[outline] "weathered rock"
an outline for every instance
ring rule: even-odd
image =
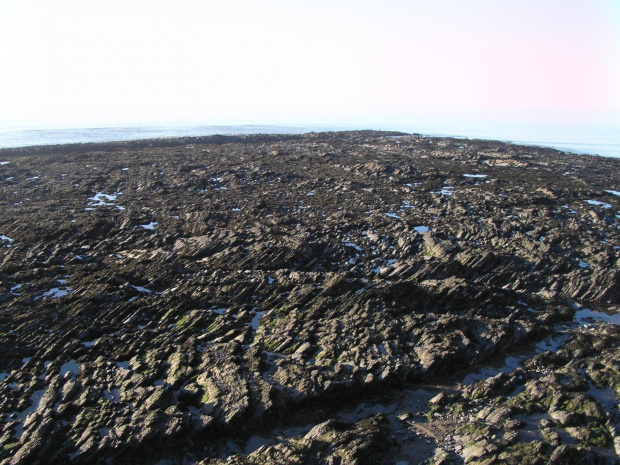
[[[390,386],[456,377],[476,364],[555,331],[585,299],[600,305],[620,303],[619,199],[607,190],[620,190],[619,161],[486,141],[468,141],[374,132],[282,136],[219,137],[6,150],[0,152],[10,163],[0,165],[0,392],[2,463],[157,463],[165,453],[179,463],[190,454],[196,462],[216,457],[225,437],[243,438],[275,418],[289,417],[301,407],[327,405]],[[483,460],[501,455],[539,459],[556,438],[554,428],[568,428],[585,451],[607,446],[618,436],[610,430],[611,407],[600,405],[587,393],[618,389],[616,330],[598,326],[577,335],[564,351],[541,353],[519,371],[496,376],[435,399],[430,415],[448,415],[452,423],[491,405],[483,420],[498,430],[496,438],[485,442]],[[319,449],[331,460],[363,461],[365,451],[379,451],[387,427],[378,425],[330,426],[319,439],[299,439],[303,452],[279,443],[254,456],[252,463],[307,461]],[[510,433],[538,413],[557,416],[543,444],[526,450]],[[403,438],[413,433],[402,425]]]

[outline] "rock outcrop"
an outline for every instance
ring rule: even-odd
[[[0,151],[0,221],[0,464],[173,463],[230,463],[381,463],[398,449],[393,421],[377,415],[347,423],[321,418],[311,431],[251,452],[225,448],[231,439],[248,437],[273,422],[286,421],[296,410],[333,407],[376,391],[449,379],[491,358],[550,334],[572,319],[577,305],[617,310],[620,298],[620,160],[564,154],[554,150],[484,141],[456,140],[370,131],[279,136],[221,137],[54,147]],[[434,463],[445,463],[458,441],[467,462],[517,463],[520,457],[549,457],[558,464],[568,456],[594,460],[617,439],[609,411],[587,397],[591,385],[617,389],[617,362],[609,342],[617,337],[614,327],[596,327],[595,334],[580,333],[564,352],[539,356],[519,371],[461,390],[447,403],[428,408],[438,415],[485,406],[449,449],[437,450]],[[548,422],[539,439],[526,443],[513,434],[523,424],[522,415],[540,411]],[[574,438],[574,444],[562,441],[564,433]]]

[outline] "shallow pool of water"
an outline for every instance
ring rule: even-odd
[[[592,323],[596,321],[601,321],[613,324],[620,325],[620,313],[609,313],[602,311],[592,310],[588,308],[584,308],[575,312],[574,320],[581,325]]]

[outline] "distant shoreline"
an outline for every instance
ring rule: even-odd
[[[176,147],[189,144],[189,143],[203,145],[248,141],[248,138],[255,139],[254,142],[273,140],[283,140],[300,137],[294,134],[286,135],[253,134],[240,136],[234,135],[185,136],[184,137],[154,138],[116,141],[94,142],[36,145],[20,147],[0,148],[0,158],[15,158],[44,155],[54,155],[102,150],[107,151],[118,149],[135,149],[157,147]]]
[[[384,136],[405,136],[409,135],[433,139],[440,139],[460,141],[467,141],[473,143],[497,143],[536,149],[550,150],[563,154],[581,156],[589,156],[609,158],[617,157],[585,153],[579,153],[539,144],[488,139],[451,136],[430,135],[397,131],[367,130],[347,130],[345,131],[331,131],[287,133],[218,134],[199,136],[177,136],[124,140],[119,140],[96,142],[84,142],[32,145],[28,146],[0,148],[0,161],[24,157],[56,155],[85,152],[120,150],[118,149],[133,150],[147,148],[177,147],[190,144],[205,145],[246,142],[253,143],[281,141],[300,139],[312,134],[320,138],[338,135],[346,136],[356,134]]]

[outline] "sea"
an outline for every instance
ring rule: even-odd
[[[299,134],[313,132],[372,129],[379,130],[391,130],[432,136],[495,140],[517,144],[548,147],[576,154],[586,154],[620,158],[620,128],[604,127],[583,127],[542,124],[490,124],[440,123],[400,124],[334,125],[178,125],[115,127],[25,129],[21,128],[5,129],[0,128],[0,148],[6,148],[79,143],[139,140],[144,139],[192,136],[262,134]]]

